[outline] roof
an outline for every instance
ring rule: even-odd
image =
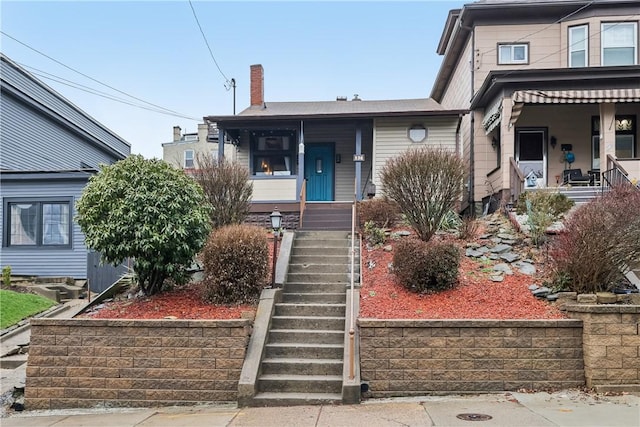
[[[251,106],[235,116],[213,116],[205,117],[205,120],[220,123],[234,121],[243,121],[262,118],[280,119],[345,118],[364,118],[425,115],[455,115],[467,113],[466,111],[458,110],[447,110],[431,98],[423,98],[421,99],[383,100],[362,101],[364,100],[340,101],[286,102],[266,102],[261,106]]]

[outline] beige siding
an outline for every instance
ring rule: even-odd
[[[291,177],[274,179],[255,179],[251,180],[253,187],[253,201],[294,201],[297,199],[296,194],[296,176]]]
[[[218,143],[212,143],[204,141],[200,142],[196,141],[179,141],[179,142],[163,144],[163,160],[175,166],[180,168],[184,167],[184,152],[187,150],[194,150],[194,159],[196,159],[199,154],[206,155],[211,155],[212,152],[218,153]],[[232,160],[236,158],[236,148],[231,144],[227,143],[225,146],[225,158]]]
[[[633,160],[619,160],[621,166],[625,169],[628,174],[628,178],[634,183],[636,184],[640,183],[640,160],[635,159]]]
[[[484,113],[475,111],[474,142],[475,170],[474,189],[474,197],[476,201],[480,201],[485,197],[499,191],[502,187],[502,171],[496,171],[489,176],[488,174],[498,167],[498,150],[492,147],[492,135],[486,135],[482,123]]]
[[[456,146],[456,129],[459,117],[432,117],[430,118],[376,119],[374,123],[374,156],[373,175],[378,193],[382,194],[382,186],[380,180],[380,172],[388,160],[409,149],[428,146],[449,149],[455,152]],[[423,143],[413,143],[408,137],[408,128],[413,125],[422,125],[428,129],[428,137]]]
[[[443,94],[441,105],[448,109],[464,109],[468,108],[470,100],[472,96],[471,79],[472,72],[470,63],[472,55],[472,41],[470,37],[466,46],[456,66],[451,79]]]
[[[474,87],[478,89],[488,74],[492,70],[505,70],[557,68],[561,66],[561,57],[565,55],[560,43],[561,37],[561,28],[559,24],[526,24],[524,25],[507,25],[479,26],[475,28],[476,43]],[[498,65],[498,43],[529,43],[529,64]]]

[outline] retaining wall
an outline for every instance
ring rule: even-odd
[[[228,401],[237,402],[238,382],[251,329],[251,320],[200,321],[196,320],[105,320],[83,319],[31,319],[31,342],[29,351],[25,392],[25,405],[29,410],[95,407],[140,407],[186,405]]]
[[[434,394],[505,391],[523,389],[557,389],[583,386],[585,382],[582,343],[582,322],[578,320],[511,320],[507,321],[489,320],[384,320],[360,319],[360,355],[362,380],[369,382],[369,397],[408,396]]]

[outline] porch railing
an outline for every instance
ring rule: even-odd
[[[514,204],[518,199],[520,195],[524,190],[524,184],[525,178],[522,172],[519,168],[514,158],[510,156],[510,179],[511,201]]]
[[[302,228],[303,224],[303,220],[306,204],[306,180],[303,179],[302,182],[300,194],[299,223],[299,228]]]
[[[616,159],[612,155],[607,155],[607,169],[602,174],[602,183],[603,191],[605,191],[606,187],[612,187],[620,185],[628,184],[632,184],[628,176],[628,173]]]
[[[355,232],[357,201],[357,182],[354,182],[354,198],[352,206],[351,231],[350,271],[350,291],[351,295],[350,299],[351,305],[350,309],[349,344],[349,379],[352,380],[355,378],[355,304],[354,292],[355,272]]]

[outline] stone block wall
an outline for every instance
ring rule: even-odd
[[[586,383],[588,387],[601,391],[640,391],[640,305],[605,305],[567,304],[563,308],[570,316],[582,320],[583,324],[584,359]]]
[[[237,400],[238,382],[251,329],[251,320],[108,320],[86,319],[32,319],[31,324],[31,342],[29,351],[25,392],[25,405],[28,410],[97,407],[140,407],[186,405]]]
[[[441,320],[384,320],[360,319],[360,355],[362,380],[369,382],[369,397],[412,396],[416,395],[499,391],[503,390],[565,388],[583,386],[585,382],[582,345],[582,322],[578,320]]]

